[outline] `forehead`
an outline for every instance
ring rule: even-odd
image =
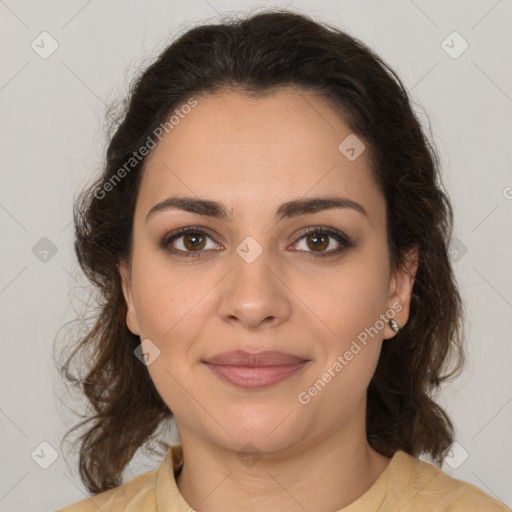
[[[260,98],[253,98],[241,92],[228,91],[213,95],[196,96],[197,104],[179,119],[162,139],[147,160],[139,194],[145,210],[170,195],[183,194],[224,201],[234,208],[250,209],[254,202],[276,205],[292,198],[337,193],[367,204],[369,213],[382,214],[384,200],[375,182],[366,149],[355,159],[347,157],[345,141],[349,140],[358,152],[364,147],[361,138],[353,139],[354,135],[340,116],[327,101],[312,92],[288,88]]]

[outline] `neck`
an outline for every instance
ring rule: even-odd
[[[365,437],[360,439],[348,438],[341,439],[339,432],[305,446],[287,449],[286,455],[262,454],[260,459],[249,467],[243,465],[236,453],[195,436],[189,431],[181,429],[180,434],[185,463],[177,480],[178,489],[190,506],[201,512],[249,511],[254,512],[273,510],[330,512],[344,508],[364,494],[383,472],[390,460],[376,452],[369,446]]]

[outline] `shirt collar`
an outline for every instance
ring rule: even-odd
[[[183,453],[181,444],[177,444],[168,448],[166,456],[164,460],[158,469],[157,473],[156,488],[156,509],[160,512],[189,512],[193,510],[180,493],[176,482],[176,478],[183,465]]]

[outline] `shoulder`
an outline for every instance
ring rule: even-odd
[[[403,452],[397,452],[394,467],[394,473],[391,477],[389,492],[393,494],[395,489],[403,494],[403,512],[407,512],[415,510],[457,512],[470,512],[474,511],[485,512],[502,512],[511,511],[504,504],[487,494],[477,487],[469,483],[453,478],[432,464],[418,459]]]
[[[156,471],[152,471],[140,475],[117,487],[96,495],[87,498],[64,508],[60,509],[55,512],[98,512],[99,509],[103,512],[132,512],[144,510],[146,512],[156,511],[155,502]]]

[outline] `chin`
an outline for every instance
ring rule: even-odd
[[[242,407],[238,407],[236,413],[223,416],[226,428],[233,437],[223,436],[230,445],[230,449],[237,452],[240,448],[249,443],[255,446],[260,452],[267,453],[279,452],[286,449],[307,433],[296,425],[294,412],[289,408],[275,406],[271,407],[267,404],[264,411],[258,412],[258,408],[254,409]]]

